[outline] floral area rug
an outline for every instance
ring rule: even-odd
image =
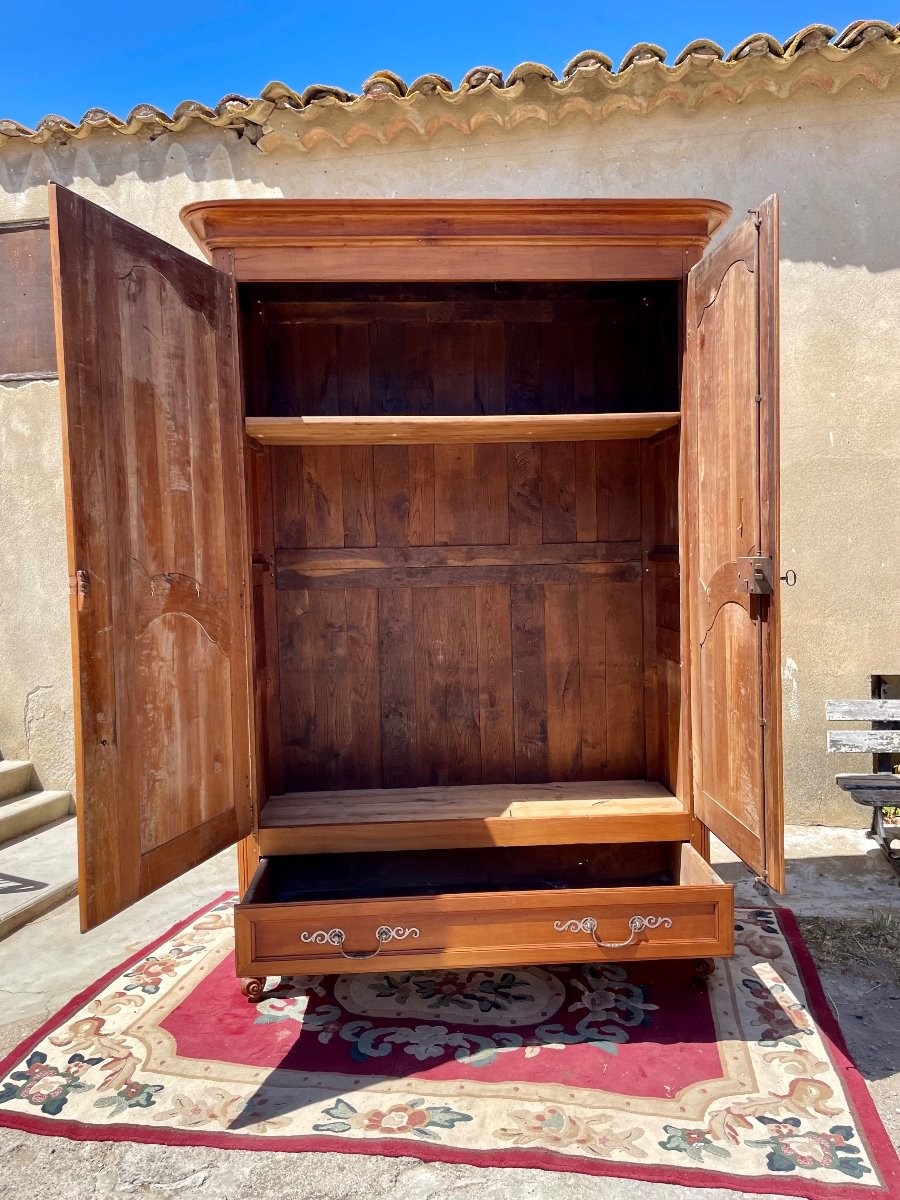
[[[232,895],[207,907],[84,993],[0,1065],[0,1126],[69,1137],[287,1151],[337,1150],[489,1165],[531,1167],[833,1200],[900,1196],[899,1164],[862,1081],[850,1061],[792,917],[780,909],[738,909],[736,955],[701,983],[688,965],[658,963],[307,977],[269,981],[273,992],[256,1006],[242,998],[233,972]]]

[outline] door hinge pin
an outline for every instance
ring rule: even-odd
[[[757,404],[761,404],[763,400],[763,396],[760,394],[756,394],[755,397],[755,401]]]
[[[767,724],[767,719],[763,717],[759,718],[759,723],[760,727],[765,727]]]
[[[84,570],[77,570],[74,576],[69,576],[69,593],[77,598],[77,609],[79,612],[83,609],[85,599],[90,596],[91,592],[90,577],[88,572]]]

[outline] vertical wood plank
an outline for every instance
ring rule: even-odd
[[[382,751],[380,677],[378,626],[378,592],[374,589],[352,588],[344,590],[350,675],[349,713],[352,732],[352,752],[353,768],[348,787],[375,788],[381,786],[382,774],[381,755]]]
[[[578,585],[578,636],[580,664],[582,751],[582,764],[586,779],[605,779],[613,777],[610,773],[607,729],[608,723],[606,648],[607,585],[603,582]]]
[[[382,761],[382,787],[407,787],[415,751],[416,702],[413,633],[412,589],[389,588],[378,591],[378,604]]]
[[[471,544],[504,545],[509,544],[510,534],[507,467],[508,461],[507,446],[500,444],[479,444],[474,446],[472,459],[473,473],[471,484],[472,505]]]
[[[317,666],[314,655],[313,621],[309,614],[309,594],[303,590],[278,592],[278,648],[280,664],[281,692],[280,717],[285,786],[294,789],[312,788],[315,776],[316,716],[313,677]]]
[[[576,539],[580,542],[595,542],[598,538],[597,505],[597,483],[595,453],[595,442],[578,442],[576,447],[575,511],[576,515]]]
[[[510,589],[507,585],[491,585],[475,588],[476,607],[481,767],[481,783],[509,783],[515,779],[515,754],[513,730],[513,692]]]
[[[502,415],[506,412],[505,327],[502,321],[490,321],[473,325],[474,392],[473,407],[475,413]]]
[[[647,778],[654,781],[660,778],[659,734],[660,736],[657,659],[656,566],[650,556],[656,545],[656,482],[654,468],[657,456],[644,440],[640,450],[642,556],[641,601],[643,631],[642,654],[643,662],[645,759]]]
[[[343,544],[348,547],[375,547],[377,538],[375,514],[374,448],[369,446],[347,446],[340,449],[342,485],[342,496]]]
[[[362,323],[341,325],[337,327],[336,351],[337,355],[337,383],[339,412],[344,415],[367,415],[372,412],[369,346],[369,325]]]
[[[435,520],[434,533],[436,545],[456,545],[471,544],[473,539],[474,509],[475,447],[471,444],[434,445],[434,488]]]
[[[552,780],[569,780],[582,778],[582,703],[580,673],[578,584],[546,584],[544,588],[545,598],[545,621],[548,771]]]
[[[350,666],[345,595],[344,589],[323,589],[309,592],[309,613],[312,625],[314,668],[311,680],[314,697],[315,731],[314,769],[320,787],[337,789],[349,787],[356,774],[352,719]]]
[[[640,583],[609,582],[607,586],[606,652],[607,672],[607,738],[610,778],[645,777],[645,746],[643,700],[643,626]]]
[[[546,712],[547,702],[545,662],[546,654],[544,623],[544,595],[542,586],[524,581],[510,586],[511,610],[511,638],[513,673],[514,730],[516,782],[545,782],[549,779]]]
[[[514,443],[507,447],[508,462],[510,543],[516,545],[539,545],[543,536],[542,516],[541,445],[534,443]]]
[[[376,321],[368,326],[371,412],[377,415],[402,415],[408,412],[405,382],[405,353],[403,327],[396,323],[385,321]]]
[[[577,540],[576,477],[576,448],[574,442],[554,442],[542,444],[542,526],[544,543],[570,543]]]
[[[412,445],[408,447],[409,491],[409,508],[408,531],[409,544],[415,546],[430,546],[435,544],[435,472],[434,447],[430,445]]]
[[[416,777],[434,784],[468,784],[481,780],[481,751],[479,727],[479,694],[475,589],[470,587],[413,590],[413,633],[416,685]]]
[[[336,446],[305,446],[303,450],[303,501],[306,531],[305,545],[309,547],[337,547],[344,545],[344,522],[341,480],[341,448]]]
[[[271,455],[275,546],[280,547],[305,547],[307,543],[304,478],[304,451],[302,447],[273,447],[268,448]]]
[[[409,459],[407,446],[377,446],[373,448],[374,463],[375,509],[377,544],[385,546],[404,546],[409,544]]]
[[[617,441],[595,443],[595,457],[597,469],[597,527],[599,540],[641,540],[640,440]]]

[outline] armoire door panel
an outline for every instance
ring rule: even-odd
[[[695,815],[774,888],[783,889],[782,794],[780,760],[780,652],[778,632],[778,549],[777,202],[774,197],[747,218],[689,273],[687,292],[686,339],[683,416],[685,521],[681,558],[686,565],[689,624],[686,641],[690,660],[691,730]],[[760,559],[775,588],[752,583],[747,561]]]
[[[73,650],[76,670],[76,752],[83,928],[91,928],[250,831],[250,783],[247,594],[248,554],[243,496],[242,415],[236,379],[232,282],[228,277],[73,194],[51,184],[51,216],[59,369],[62,382],[70,572],[80,582],[72,603]]]

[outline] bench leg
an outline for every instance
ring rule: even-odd
[[[889,863],[896,872],[900,875],[900,850],[892,850],[891,839],[885,833],[883,809],[880,805],[873,806],[872,823],[867,836],[874,840],[885,855]]]

